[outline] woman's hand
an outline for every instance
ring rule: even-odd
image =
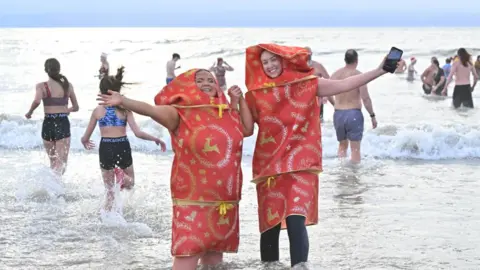
[[[108,93],[110,94],[98,94],[98,98],[95,100],[100,101],[98,105],[117,106],[121,105],[123,100],[123,96],[118,92],[110,90],[108,90]]]
[[[231,103],[235,102],[234,101],[238,102],[243,95],[242,91],[236,84],[228,89],[228,95],[229,95],[231,99]]]
[[[156,144],[161,146],[161,151],[164,152],[166,151],[166,145],[164,141],[158,138],[157,137],[157,141],[156,139],[155,142]]]
[[[32,115],[32,113],[31,112],[27,112],[25,115],[26,119],[31,119]]]

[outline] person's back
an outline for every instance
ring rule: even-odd
[[[451,60],[452,59],[448,58],[446,59],[446,63],[442,68],[444,72],[445,76],[445,78],[449,78],[448,77],[451,71]]]
[[[335,109],[341,110],[350,109],[362,109],[362,104],[359,89],[358,87],[357,89],[347,92],[341,94],[335,95]],[[332,74],[330,79],[335,80],[342,80],[349,77],[362,73],[356,69],[347,67],[343,67]]]
[[[43,95],[42,102],[43,100],[44,111],[46,114],[69,113],[68,110],[69,91],[65,91],[62,85],[58,82],[50,78],[47,82],[37,83],[37,89],[41,89]],[[71,83],[69,88],[72,88]]]
[[[472,72],[472,65],[468,63],[467,66],[464,66],[460,61],[457,62],[453,64],[456,65],[455,70],[455,84],[458,85],[470,85],[470,75]]]
[[[98,106],[95,110],[96,115],[100,129],[101,135],[102,137],[115,138],[126,136],[127,113],[125,110],[119,109],[115,107],[103,106]]]

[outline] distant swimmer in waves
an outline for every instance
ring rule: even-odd
[[[364,119],[362,111],[362,102],[370,116],[373,130],[377,127],[377,122],[372,103],[366,83],[352,91],[335,95],[334,127],[335,127],[337,139],[339,141],[338,152],[338,158],[346,158],[349,145],[351,150],[351,161],[358,164],[361,160],[360,146],[363,137],[364,127]],[[345,67],[341,68],[332,74],[331,80],[342,80],[356,75],[363,74],[357,69],[358,63],[358,54],[355,50],[349,49],[345,54]]]
[[[479,75],[480,77],[480,55],[476,57],[478,58],[477,59],[474,65],[477,75]]]
[[[402,74],[406,71],[407,67],[405,60],[401,59],[398,63],[398,68],[395,70],[395,74]]]
[[[411,81],[410,82],[415,80],[415,74],[417,74],[418,73],[415,68],[415,63],[416,65],[417,61],[415,57],[411,57],[410,60],[410,64],[408,66],[407,71],[407,81]]]
[[[223,92],[227,90],[227,85],[225,75],[226,75],[226,71],[234,71],[234,68],[229,65],[228,63],[223,60],[223,58],[218,58],[216,62],[209,68],[209,71],[213,72],[215,76],[220,88]]]
[[[204,69],[192,69],[181,74],[162,89],[155,97],[155,106],[125,97],[116,92],[100,96],[101,104],[112,106],[120,106],[151,118],[169,131],[174,155],[170,183],[172,204],[171,253],[174,258],[172,270],[196,270],[198,263],[205,265],[214,266],[221,263],[225,252],[234,253],[238,251],[240,238],[239,233],[240,224],[239,209],[242,187],[242,159],[243,137],[253,135],[253,121],[240,88],[236,86],[229,87],[230,104],[226,98],[224,92],[220,90],[215,78],[212,73]],[[162,174],[159,179],[165,178]]]
[[[130,190],[134,185],[134,173],[132,153],[129,141],[126,135],[126,125],[128,124],[136,137],[146,140],[152,141],[161,146],[162,151],[166,151],[166,145],[162,140],[146,133],[141,130],[135,121],[133,113],[120,106],[102,106],[98,105],[92,112],[89,123],[81,140],[81,142],[87,150],[93,149],[95,145],[90,138],[98,123],[100,130],[101,138],[99,148],[99,162],[106,191],[106,196],[103,210],[111,212],[114,201],[115,191],[114,186],[119,184],[120,190],[125,189]],[[101,94],[107,94],[108,90],[119,93],[124,84],[123,77],[124,67],[118,68],[117,75],[104,77],[100,82],[99,86]]]
[[[66,169],[70,146],[70,123],[68,117],[70,112],[77,112],[79,108],[78,102],[72,85],[65,76],[60,73],[60,64],[57,59],[51,58],[46,60],[44,65],[45,71],[48,75],[49,79],[45,82],[37,83],[36,88],[35,97],[30,109],[25,115],[26,119],[30,119],[34,111],[40,104],[43,101],[45,115],[42,127],[41,135],[43,143],[50,160],[50,168],[59,175],[63,175]],[[69,98],[73,107],[68,107]]]
[[[454,108],[458,108],[462,105],[468,108],[473,108],[474,106],[472,97],[472,93],[477,83],[479,76],[474,67],[471,61],[471,56],[464,48],[460,48],[457,53],[459,60],[454,62],[452,66],[451,72],[443,89],[442,94],[446,95],[448,86],[451,82],[453,80],[453,76],[455,76],[455,84],[454,91],[452,96]],[[474,79],[473,81],[473,85],[471,85],[470,80],[470,74],[472,74]]]
[[[167,62],[166,67],[166,71],[167,75],[166,80],[166,84],[169,84],[176,76],[174,71],[178,69],[182,67],[181,66],[177,66],[176,68],[176,63],[179,59],[180,61],[180,55],[177,53],[173,53],[172,58],[172,59]]]
[[[445,74],[445,78],[449,78],[448,77],[451,71],[451,65],[452,57],[451,59],[450,57],[445,60],[445,63],[442,68],[443,69]]]
[[[444,74],[444,70],[440,67],[439,60],[435,59],[432,61],[435,67],[434,74],[434,79],[432,87],[430,94],[433,95],[442,95],[446,80],[446,78]],[[444,95],[447,95],[446,91]]]
[[[106,53],[102,53],[100,58],[101,64],[99,71],[99,79],[101,79],[104,77],[109,75],[109,64],[107,60],[107,55]]]
[[[433,62],[433,60],[437,60],[437,58],[432,56],[430,66],[422,73],[421,78],[423,84],[422,87],[425,93],[426,94],[430,94],[432,87],[434,78],[435,70],[436,72],[436,67]]]
[[[312,60],[312,51],[310,47],[305,47],[310,54],[308,62],[308,65],[313,68],[314,68],[314,75],[318,76],[320,78],[330,79],[330,76],[328,72],[324,66],[320,63],[316,61]],[[318,101],[320,104],[320,119],[323,123],[324,107],[324,103],[325,105],[328,100],[334,107],[335,102],[333,96],[328,96],[330,97],[318,97]]]

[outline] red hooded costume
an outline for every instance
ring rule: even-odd
[[[322,151],[320,121],[319,117],[320,111],[317,94],[318,82],[313,70],[308,64],[309,53],[305,48],[283,46],[272,44],[261,44],[247,48],[246,53],[246,84],[248,91],[245,97],[259,129],[253,159],[253,180],[257,185],[258,207],[260,232],[264,232],[280,223],[285,227],[285,218],[291,215],[298,215],[305,216],[307,225],[318,224],[318,174],[322,169]],[[264,49],[282,58],[283,70],[282,75],[272,79],[265,74],[260,58]]]
[[[170,105],[176,108],[180,117],[180,121],[176,131],[171,133],[172,147],[175,154],[171,174],[171,193],[173,202],[172,229],[172,244],[171,251],[173,256],[192,256],[209,251],[224,252],[237,252],[239,241],[239,222],[238,203],[241,199],[242,177],[241,165],[243,134],[239,113],[235,110],[231,110],[227,100],[217,86],[217,96],[213,98],[200,90],[195,83],[195,76],[199,69],[193,69],[178,76],[158,93],[155,98],[155,105]]]

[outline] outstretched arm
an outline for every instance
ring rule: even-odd
[[[361,74],[349,77],[345,79],[341,80],[334,80],[319,78],[318,83],[317,95],[322,97],[326,97],[331,96],[350,91],[368,83],[369,82],[387,73],[388,72],[378,68],[371,71]]]
[[[134,100],[123,96],[116,92],[109,90],[108,93],[110,94],[99,94],[97,100],[100,101],[100,105],[117,106],[121,106],[128,110],[132,111],[141,115],[148,116],[166,128],[173,133],[177,128],[180,120],[177,110],[173,106],[165,105],[157,106],[153,106],[145,102]]]
[[[157,145],[161,145],[162,151],[166,151],[165,143],[159,138],[153,136],[141,130],[137,124],[133,114],[130,110],[127,114],[127,121],[135,136],[142,139],[152,141],[154,141]]]

